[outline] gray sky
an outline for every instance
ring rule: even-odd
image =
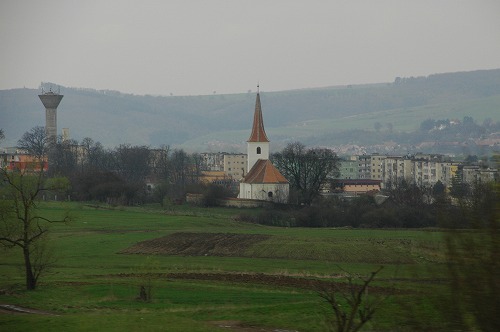
[[[161,1],[87,0],[67,1],[43,0],[0,0],[0,89],[23,87],[37,88],[41,82],[52,82],[66,86],[116,90],[127,93],[162,95],[189,95],[254,91],[258,81],[263,91],[270,91],[338,85],[393,81],[396,76],[422,76],[435,73],[500,68],[500,0],[413,0],[368,0],[364,1],[348,0],[244,0],[167,0]]]

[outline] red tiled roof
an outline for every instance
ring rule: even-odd
[[[262,112],[261,106],[260,97],[259,93],[257,93],[256,100],[254,116],[253,124],[252,128],[252,132],[247,142],[269,142],[269,141],[265,132],[264,127]]]
[[[287,179],[275,168],[269,160],[259,159],[245,177],[243,181],[245,183],[288,183]]]

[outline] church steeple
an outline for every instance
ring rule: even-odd
[[[269,140],[265,132],[264,127],[260,97],[259,85],[257,87],[257,92],[252,130],[250,137],[247,142],[247,173],[240,183],[240,192],[237,198],[259,200],[264,200],[283,203],[287,203],[289,194],[289,184],[286,178],[274,167],[269,159],[270,145]]]
[[[257,92],[255,107],[253,123],[252,130],[250,137],[247,142],[270,142],[265,132],[264,127],[260,98],[260,94],[261,93]]]

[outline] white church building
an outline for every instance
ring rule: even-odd
[[[269,140],[265,132],[259,91],[257,92],[252,130],[250,137],[247,142],[247,154],[248,172],[244,178],[240,181],[240,190],[238,198],[245,199],[262,200],[280,203],[287,203],[289,196],[289,182],[274,166],[269,159]]]

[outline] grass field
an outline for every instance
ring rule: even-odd
[[[389,331],[438,330],[442,328],[442,317],[434,311],[437,302],[432,301],[433,295],[443,292],[442,279],[444,270],[441,233],[429,230],[376,230],[277,228],[238,222],[232,217],[242,211],[235,209],[202,209],[180,206],[165,212],[157,208],[106,209],[73,203],[51,204],[42,206],[43,214],[54,217],[69,209],[75,220],[67,224],[51,224],[50,246],[58,259],[51,271],[43,277],[36,291],[24,291],[21,250],[2,250],[0,260],[0,304],[9,304],[46,311],[55,315],[0,313],[0,330],[4,331],[97,331],[250,331],[279,329],[293,331],[321,331],[327,329],[326,317],[329,310],[309,281],[316,280],[343,282],[346,272],[366,275],[384,265],[376,284],[383,294],[392,292],[366,330]],[[182,245],[190,245],[190,255],[134,254],[120,253],[135,245],[162,237],[167,250],[173,250]],[[140,285],[152,284],[152,301],[146,302],[137,301]],[[199,249],[192,244],[205,243]]]

